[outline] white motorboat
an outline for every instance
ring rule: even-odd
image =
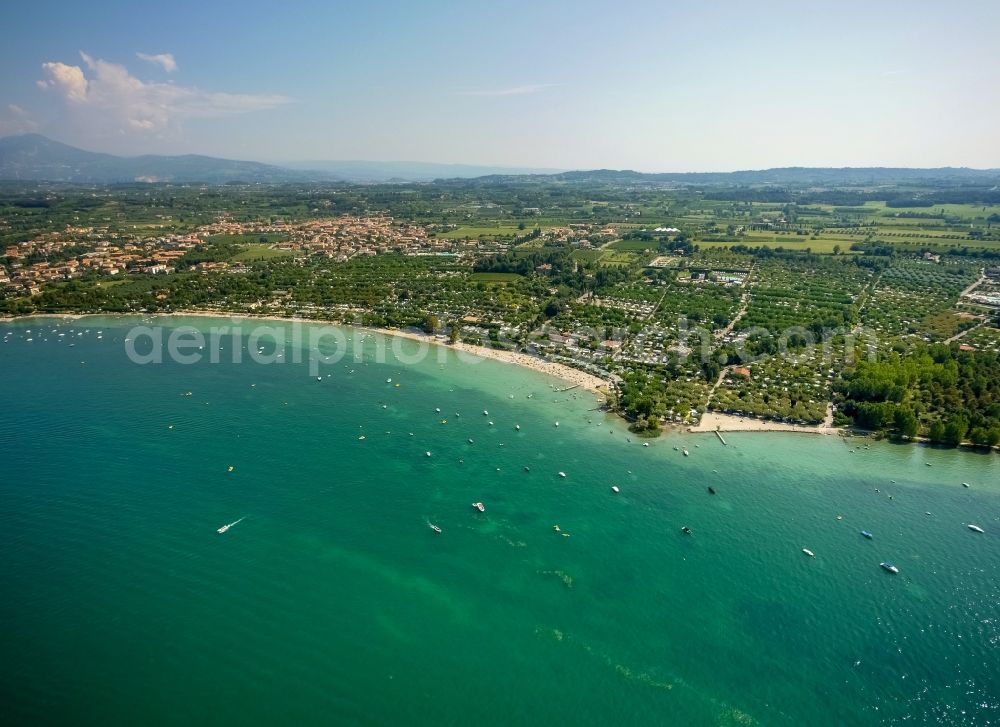
[[[236,521],[227,524],[217,529],[217,532],[221,534],[227,532],[231,528],[246,518],[244,516]]]

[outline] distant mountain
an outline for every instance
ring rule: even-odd
[[[55,141],[36,133],[0,138],[0,179],[13,180],[90,183],[155,182],[195,183],[214,184],[232,182],[265,183],[338,181],[349,182],[423,182],[441,178],[468,178],[494,174],[530,175],[556,173],[554,169],[515,168],[415,162],[330,161],[300,162],[279,166],[249,161],[239,161],[196,155],[170,156],[151,155],[124,157],[87,151]]]
[[[312,175],[256,162],[228,160],[196,155],[170,156],[147,155],[135,157],[121,157],[108,154],[85,151],[36,134],[0,138],[0,179],[9,180],[51,181],[85,183],[158,182],[196,182],[213,184],[238,181],[252,183],[268,183],[312,180]]]
[[[960,184],[993,185],[1000,184],[1000,169],[975,169],[960,167],[926,168],[891,168],[885,167],[829,168],[786,167],[769,169],[726,172],[684,172],[646,173],[629,170],[606,170],[568,171],[542,177],[523,176],[515,178],[519,182],[548,180],[582,184],[637,185],[773,185],[835,187],[857,187],[922,183],[929,182]],[[509,183],[515,181],[514,177],[493,175],[478,180],[482,182]]]
[[[493,175],[550,175],[559,173],[563,170],[544,168],[505,167],[494,166],[405,161],[376,161],[342,160],[340,161],[304,161],[284,163],[285,167],[306,172],[324,172],[335,178],[357,182],[387,182],[396,181],[427,182],[439,179],[449,179],[472,178]]]
[[[477,184],[514,184],[552,181],[570,184],[649,185],[777,185],[829,187],[946,182],[953,185],[1000,185],[1000,170],[945,167],[932,169],[900,168],[818,168],[796,167],[714,173],[645,173],[627,170],[560,171],[556,170],[421,162],[326,161],[296,162],[280,166],[248,161],[237,161],[197,155],[124,157],[86,151],[34,134],[0,138],[0,180],[51,181],[86,183],[158,182],[221,184],[229,182],[265,183],[310,182],[426,182],[436,180],[475,180]]]

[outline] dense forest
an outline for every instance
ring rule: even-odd
[[[890,430],[910,439],[921,434],[936,443],[955,445],[967,440],[976,444],[994,446],[1000,443],[1000,358],[993,352],[961,351],[958,345],[939,344],[918,349],[906,355],[894,354],[876,362],[862,361],[845,379],[840,389],[844,411],[860,427],[875,430]]]

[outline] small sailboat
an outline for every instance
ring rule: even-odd
[[[217,529],[217,532],[221,534],[227,532],[231,528],[243,520],[245,516],[236,521],[226,524],[221,527]]]
[[[515,425],[515,430],[520,430],[520,425],[518,424]]]
[[[802,548],[802,552],[806,555],[810,557],[815,557],[815,556],[814,552],[807,548]]]
[[[867,539],[873,539],[873,535],[871,532],[863,530],[862,532],[861,530],[861,535]]]
[[[481,502],[474,502],[473,504],[472,502],[472,507],[480,512],[485,512],[485,507],[483,503]]]
[[[969,488],[970,486],[971,485],[967,482],[962,482],[962,486],[966,488]]]
[[[685,456],[689,456],[689,452],[686,448],[682,450],[683,455]]]
[[[977,525],[973,524],[968,524],[968,529],[975,532],[980,533],[985,533],[984,529]]]
[[[558,421],[556,421],[554,425],[555,427],[559,427],[560,425]]]
[[[483,415],[486,416],[488,416],[488,410],[483,409]]]
[[[612,485],[611,489],[614,493],[618,493],[620,492],[620,488],[616,485]]]
[[[432,455],[433,454],[429,451],[426,451],[425,453],[426,457],[431,457]]]
[[[889,562],[883,562],[879,564],[883,569],[890,573],[894,574],[898,574],[900,570],[896,566]]]
[[[561,471],[559,471],[558,474],[559,477],[563,478],[567,477],[566,476],[565,472]]]
[[[644,443],[643,442],[643,447],[648,447],[650,446],[648,442]]]

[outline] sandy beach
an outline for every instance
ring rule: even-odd
[[[364,330],[382,335],[399,337],[453,349],[465,356],[471,356],[481,359],[490,359],[525,367],[566,381],[568,387],[583,389],[605,397],[609,390],[608,382],[596,376],[560,363],[553,362],[528,354],[467,344],[462,342],[450,343],[446,337],[398,329],[371,328],[327,320],[233,313],[218,311],[185,310],[168,313],[142,314],[97,313],[93,314],[38,314],[15,318],[7,317],[0,320],[9,322],[16,320],[49,319],[77,320],[88,316],[111,317],[135,316],[147,318],[192,317],[244,320],[253,320],[282,323],[297,322],[303,324],[333,325]]]
[[[461,342],[450,343],[442,336],[431,336],[415,332],[390,329],[366,329],[385,335],[401,337],[448,347],[464,354],[483,359],[490,359],[525,367],[556,377],[568,382],[569,386],[582,388],[595,393],[604,395],[608,394],[608,383],[599,377],[556,362],[551,362],[529,354],[466,344]]]
[[[758,419],[750,417],[741,417],[713,412],[708,412],[703,415],[699,424],[687,430],[694,433],[729,432],[766,432],[773,431],[806,433],[830,435],[840,430],[832,425],[831,417],[827,416],[827,421],[815,426],[801,425]]]

